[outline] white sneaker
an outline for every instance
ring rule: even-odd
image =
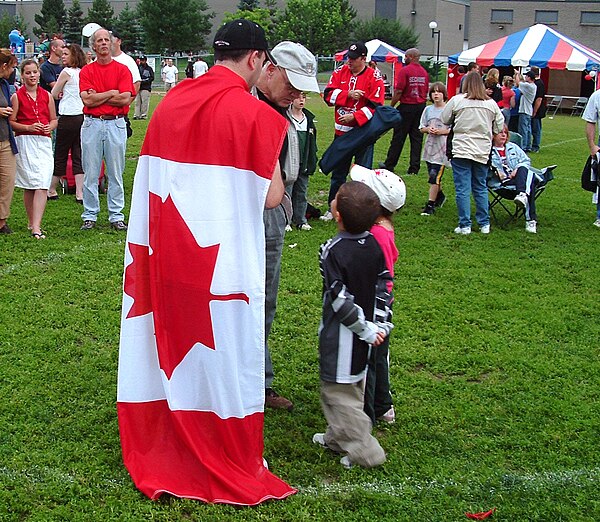
[[[345,456],[340,459],[340,464],[346,469],[351,469],[353,466],[353,464],[347,456]]]
[[[595,219],[597,220],[592,224],[595,226],[600,228],[600,218],[599,219]]]
[[[292,231],[292,227],[290,225],[286,225],[285,230],[285,232],[290,232]]]
[[[483,234],[489,234],[490,232],[490,225],[484,225],[480,227],[480,232]]]
[[[304,223],[298,226],[299,231],[300,230],[308,231],[312,230],[312,228],[308,223]]]
[[[455,234],[468,235],[471,233],[471,227],[459,227],[461,226],[454,228],[454,232]]]
[[[378,418],[378,420],[380,420],[389,424],[393,424],[395,421],[395,411],[393,407],[393,405],[388,411]]]
[[[526,221],[525,230],[530,233],[537,233],[537,224],[535,220],[528,220],[530,221]]]
[[[324,437],[325,433],[315,433],[312,438],[312,442],[319,445],[324,448],[327,448],[327,444],[325,442]]]
[[[334,219],[332,213],[329,211],[325,212],[322,216],[321,215],[319,219],[323,221],[331,221]]]
[[[517,206],[524,208],[526,208],[528,204],[527,194],[523,192],[521,192],[515,196],[514,201]]]

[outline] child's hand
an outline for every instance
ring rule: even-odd
[[[384,342],[386,335],[384,331],[382,330],[381,330],[377,333],[376,339],[373,343],[372,342],[373,346],[378,346]]]

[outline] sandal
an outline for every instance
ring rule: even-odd
[[[38,240],[42,239],[46,239],[46,236],[43,231],[39,233],[34,233],[33,231],[30,236]]]

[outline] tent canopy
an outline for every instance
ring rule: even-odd
[[[405,52],[377,39],[373,39],[365,43],[368,52],[367,57],[367,61],[395,63],[402,63],[404,58]],[[337,52],[334,56],[336,62],[345,61],[347,50]]]
[[[504,66],[525,67],[536,66],[541,68],[560,69],[572,71],[595,70],[600,69],[600,54],[542,24],[536,25],[483,45],[466,50],[448,57],[449,64],[467,65],[471,61],[483,66],[493,66],[500,67]]]

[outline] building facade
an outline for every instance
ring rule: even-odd
[[[368,19],[375,16],[399,20],[403,24],[412,28],[419,36],[419,48],[425,57],[436,57],[439,37],[440,60],[445,61],[447,56],[507,35],[537,23],[543,23],[593,49],[600,50],[600,0],[577,1],[565,0],[350,0],[360,19]],[[0,14],[4,11],[11,15],[18,14],[23,18],[31,32],[35,26],[34,15],[40,11],[43,0],[0,0]],[[236,11],[239,0],[208,0],[209,9],[215,12],[214,28],[222,21],[224,13]],[[137,4],[137,0],[111,0],[116,15],[128,4],[133,9]],[[80,0],[82,10],[86,13],[93,0]],[[438,24],[434,35],[429,25],[433,20]],[[285,0],[278,0],[278,7],[284,8]],[[71,5],[71,0],[64,0],[67,10]]]

